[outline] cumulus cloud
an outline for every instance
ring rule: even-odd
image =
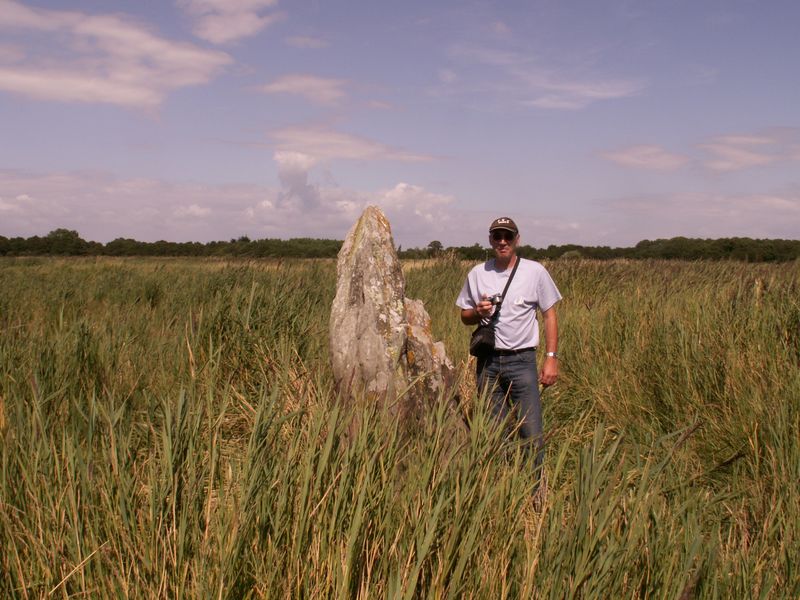
[[[298,95],[315,104],[336,104],[347,96],[343,88],[347,82],[341,79],[325,78],[311,75],[291,74],[279,78],[274,81],[259,88],[263,92],[270,94],[280,93]]]
[[[15,208],[0,219],[0,234],[8,236],[42,235],[59,227],[78,230],[84,238],[105,241],[119,237],[129,237],[147,241],[166,239],[171,241],[226,239],[249,231],[250,223],[245,214],[246,209],[267,200],[273,201],[277,195],[277,190],[255,185],[203,185],[192,183],[178,183],[142,178],[120,178],[105,172],[35,173],[13,170],[0,170],[0,197]]]
[[[223,44],[255,35],[281,18],[282,14],[274,10],[277,4],[277,0],[178,0],[178,4],[189,16],[193,22],[193,31],[198,37],[216,44]]]
[[[392,187],[378,192],[371,203],[381,207],[392,224],[393,236],[396,240],[406,240],[408,245],[422,247],[434,239],[442,239],[442,234],[452,229],[453,225],[451,210],[452,205],[455,201],[454,197],[429,191],[420,186],[401,182]]]
[[[620,150],[601,154],[602,157],[619,165],[638,169],[672,171],[684,166],[689,160],[686,156],[671,153],[657,145],[637,145]]]
[[[314,157],[298,152],[284,151],[275,153],[274,159],[278,166],[279,180],[282,186],[282,192],[279,196],[278,201],[279,206],[290,206],[297,202],[298,208],[309,209],[319,206],[320,202],[320,193],[317,187],[309,183],[309,171],[317,162]]]
[[[269,135],[280,152],[289,151],[311,156],[318,160],[346,159],[351,160],[392,160],[410,162],[431,161],[433,157],[411,153],[385,145],[369,139],[341,132],[325,127],[290,127],[272,131]]]
[[[454,199],[405,183],[384,190],[366,191],[314,184],[310,174],[317,163],[312,157],[283,152],[274,156],[279,168],[279,183],[274,186],[242,184],[214,185],[146,179],[120,178],[106,172],[34,173],[0,169],[0,234],[7,237],[41,235],[60,227],[77,230],[84,238],[104,242],[120,237],[151,241],[162,239],[173,241],[210,241],[247,235],[254,238],[308,237],[342,239],[368,203],[382,206],[390,218],[397,242],[406,245],[425,245],[432,239],[443,239],[442,232],[449,222],[447,212]]]
[[[62,11],[27,7],[13,0],[4,0],[0,16],[0,30],[26,33],[24,50],[18,48],[11,61],[0,53],[0,89],[43,100],[106,103],[130,107],[151,108],[160,104],[168,93],[183,87],[207,83],[224,67],[233,61],[227,54],[163,38],[132,19],[116,15],[94,15],[73,11]]]
[[[401,182],[391,189],[381,192],[379,196],[379,203],[389,209],[395,209],[401,211],[410,211],[414,214],[429,222],[442,217],[440,209],[453,202],[454,198],[449,195],[437,194],[426,190],[420,186]]]

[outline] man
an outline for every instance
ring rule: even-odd
[[[505,419],[511,410],[515,410],[521,438],[526,442],[535,446],[535,466],[540,467],[543,460],[542,418],[539,383],[546,387],[555,383],[558,376],[558,332],[555,305],[562,297],[546,269],[538,262],[517,257],[516,250],[520,240],[518,228],[511,218],[502,217],[491,222],[488,239],[496,257],[473,268],[470,272],[456,302],[461,311],[461,321],[467,325],[476,325],[481,322],[488,323],[496,308],[489,299],[496,294],[501,294],[512,272],[515,262],[519,265],[500,308],[499,316],[495,323],[495,350],[490,356],[477,360],[477,380],[479,390],[488,387],[491,391],[491,411],[499,419]],[[537,308],[542,313],[546,346],[546,354],[541,371],[537,376],[536,350],[539,343],[539,331],[536,315]]]

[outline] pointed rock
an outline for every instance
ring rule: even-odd
[[[361,394],[390,403],[403,415],[416,412],[453,383],[453,368],[441,342],[434,342],[430,328],[430,319],[421,301],[405,299],[405,283],[401,265],[396,253],[389,223],[379,207],[369,206],[350,231],[338,255],[337,268],[337,292],[331,309],[330,328],[330,345],[332,366],[337,385],[343,396]]]

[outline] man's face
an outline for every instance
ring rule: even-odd
[[[502,229],[495,229],[490,234],[489,238],[490,244],[495,253],[496,257],[500,259],[510,259],[514,254],[516,246],[518,242],[519,236],[511,231]]]

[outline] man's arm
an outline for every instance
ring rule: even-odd
[[[558,345],[558,331],[557,318],[555,306],[551,306],[550,308],[542,313],[546,346],[546,352],[550,352],[557,353]],[[541,384],[548,386],[554,384],[558,377],[558,358],[554,357],[546,356],[543,365],[539,378]]]
[[[461,309],[460,315],[462,323],[466,325],[472,325],[477,324],[480,320],[480,318],[476,310],[477,309]]]

